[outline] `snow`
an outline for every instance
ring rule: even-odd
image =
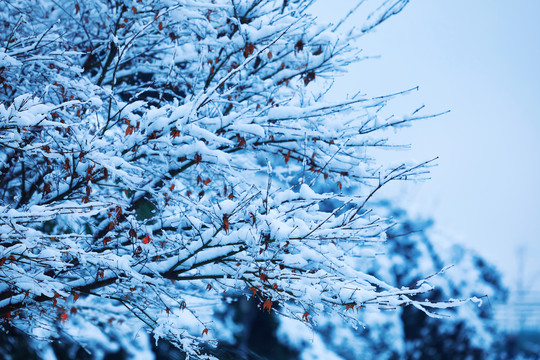
[[[411,305],[427,310],[455,305],[417,300],[433,288],[427,280],[409,288],[367,270],[366,259],[380,253],[378,247],[392,223],[366,202],[397,170],[383,167],[369,154],[369,147],[387,143],[384,128],[401,125],[377,120],[376,109],[391,99],[361,98],[339,103],[324,102],[320,79],[332,75],[355,59],[353,39],[313,23],[313,18],[300,12],[302,3],[290,2],[283,15],[274,2],[263,1],[252,9],[249,17],[240,21],[236,12],[249,4],[243,1],[236,6],[225,0],[182,1],[140,2],[123,12],[127,19],[120,28],[115,19],[97,14],[120,13],[112,4],[90,0],[84,4],[85,24],[96,46],[90,49],[79,48],[86,40],[78,16],[34,2],[28,13],[15,15],[13,8],[0,8],[2,19],[24,18],[20,32],[24,42],[9,43],[1,56],[6,84],[18,84],[12,95],[0,94],[0,137],[7,143],[0,149],[0,214],[2,238],[0,276],[10,287],[13,295],[0,301],[0,310],[13,312],[12,324],[27,333],[59,327],[101,355],[121,346],[148,355],[149,334],[175,343],[191,356],[200,356],[200,343],[235,338],[226,319],[217,315],[226,305],[225,296],[240,296],[255,289],[260,300],[272,300],[281,313],[297,319],[290,342],[303,347],[302,358],[340,359],[318,332],[306,331],[301,318],[308,311],[314,324],[328,314],[340,315],[349,307],[367,306],[369,311]],[[412,178],[422,175],[427,166],[403,165],[399,174]],[[39,46],[39,36],[50,29],[51,46]],[[408,262],[400,258],[392,264],[405,267]],[[111,41],[118,45],[119,53],[111,53]],[[123,332],[140,340],[129,342]],[[114,34],[98,28],[118,28]],[[15,0],[21,7],[28,0]]]

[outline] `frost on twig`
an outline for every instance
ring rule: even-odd
[[[351,38],[341,37],[314,22],[305,9],[312,1],[295,1],[279,7],[272,1],[138,1],[132,5],[98,0],[76,3],[61,0],[53,9],[38,1],[17,0],[0,9],[0,15],[12,31],[0,34],[0,82],[4,89],[0,96],[0,315],[12,325],[26,332],[85,320],[106,328],[112,320],[147,329],[157,338],[166,338],[190,354],[199,353],[199,344],[227,333],[227,325],[214,314],[226,305],[224,298],[244,295],[259,298],[265,311],[274,311],[279,303],[281,313],[307,323],[332,312],[342,314],[353,307],[372,306],[396,307],[410,304],[427,308],[431,303],[415,301],[415,297],[432,289],[426,282],[410,288],[397,288],[360,270],[362,261],[373,255],[373,246],[385,240],[385,233],[393,221],[376,215],[369,207],[369,199],[388,182],[422,177],[430,161],[384,169],[366,155],[370,148],[389,145],[381,131],[429,116],[415,113],[400,120],[377,118],[377,110],[399,94],[328,103],[319,99],[324,78],[344,69],[352,60]],[[385,14],[394,11],[401,1],[384,1]]]

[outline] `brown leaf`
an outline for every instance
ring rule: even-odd
[[[62,323],[66,323],[65,322],[68,318],[68,316],[64,311],[60,316],[60,320]]]
[[[304,43],[301,39],[295,44],[294,48],[295,46],[295,51],[298,52],[303,50],[305,44]]]
[[[244,57],[246,58],[253,54],[253,53],[255,49],[256,48],[254,44],[247,42],[244,51]]]
[[[229,215],[225,214],[223,216],[223,227],[226,233],[228,233],[229,229],[229,221],[228,216]]]
[[[267,298],[263,304],[263,310],[267,310],[268,312],[269,313],[270,313],[272,305],[272,301],[268,299]]]

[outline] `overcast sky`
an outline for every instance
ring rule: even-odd
[[[432,113],[448,110],[452,112],[436,119],[416,123],[413,127],[403,130],[395,140],[413,145],[408,153],[398,152],[397,158],[424,160],[439,155],[438,167],[432,170],[432,179],[425,183],[405,185],[401,203],[413,212],[434,217],[438,228],[447,235],[477,250],[504,272],[508,283],[516,279],[518,246],[525,246],[523,261],[527,282],[540,286],[540,246],[540,19],[540,0],[412,0],[406,8],[359,42],[366,55],[381,55],[381,58],[364,61],[352,67],[349,74],[337,80],[334,96],[361,91],[374,96],[418,86],[421,90],[406,100],[412,105],[423,104]],[[320,0],[314,11],[322,20],[335,22],[356,1],[334,0]],[[361,11],[350,19],[349,24],[354,24],[364,15]]]

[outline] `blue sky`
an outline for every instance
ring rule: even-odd
[[[353,66],[347,75],[337,80],[334,96],[360,91],[378,96],[419,85],[420,92],[402,100],[410,105],[425,104],[428,111],[435,113],[450,109],[451,113],[439,118],[417,123],[394,137],[394,142],[411,143],[411,151],[394,154],[397,158],[424,160],[439,155],[439,166],[432,171],[432,179],[424,183],[410,184],[398,188],[403,194],[401,204],[415,213],[434,217],[440,230],[448,236],[477,250],[503,271],[509,284],[516,280],[517,248],[525,247],[524,264],[526,275],[525,283],[534,283],[540,289],[540,267],[537,260],[540,256],[540,67],[540,0],[412,0],[406,8],[359,42],[366,55],[381,55],[379,59],[367,60]],[[356,2],[321,0],[314,10],[322,20],[334,21]],[[349,19],[349,24],[355,24],[364,14],[360,13]]]

